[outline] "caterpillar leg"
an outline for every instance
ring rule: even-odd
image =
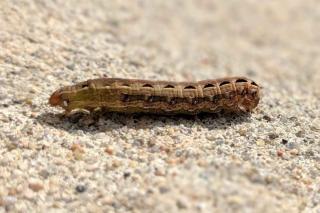
[[[101,111],[101,107],[88,107],[83,110],[86,111],[90,114],[92,114],[98,111]]]
[[[68,110],[66,109],[63,113],[64,118],[65,117],[69,117],[72,113],[71,114],[72,110]]]

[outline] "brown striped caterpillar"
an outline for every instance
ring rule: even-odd
[[[75,109],[84,109],[89,111],[93,111],[97,108],[103,108],[109,111],[118,112],[139,113],[137,112],[154,113],[177,114],[196,114],[202,112],[207,112],[214,113],[222,110],[230,112],[250,112],[257,106],[260,99],[260,88],[255,82],[244,77],[231,77],[222,79],[206,80],[195,82],[182,82],[160,81],[141,80],[113,78],[102,78],[89,80],[70,86],[63,87],[52,94],[49,100],[50,106],[60,106],[65,109],[65,113],[69,113]]]

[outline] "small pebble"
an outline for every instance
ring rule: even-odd
[[[3,206],[5,206],[6,205],[4,200],[1,196],[0,199],[0,207]]]
[[[167,187],[162,186],[160,187],[159,188],[159,192],[162,194],[169,192],[171,190]]]
[[[42,183],[38,182],[32,182],[34,183],[29,183],[29,188],[33,190],[35,192],[41,191],[44,187]]]
[[[130,177],[131,173],[129,172],[124,172],[123,176],[125,179],[129,177]]]
[[[320,130],[320,119],[316,119],[312,121],[314,122],[311,123],[310,129],[314,131],[319,132]]]
[[[298,120],[298,118],[294,116],[293,116],[289,118],[290,121],[297,122]]]
[[[223,138],[217,138],[215,141],[216,146],[217,145],[221,145],[225,142]]]
[[[164,169],[162,168],[156,168],[154,174],[157,176],[165,176],[166,173]]]
[[[13,196],[18,194],[18,189],[16,188],[10,188],[8,191],[8,195]]]
[[[168,164],[173,165],[181,164],[183,161],[183,159],[181,158],[168,158],[166,161]]]
[[[298,144],[295,142],[288,142],[286,145],[288,149],[294,149],[298,147]]]
[[[277,156],[279,157],[283,157],[284,155],[284,150],[277,150]]]
[[[267,115],[265,115],[264,114],[263,119],[269,122],[273,119]]]
[[[299,150],[297,149],[293,149],[288,152],[292,155],[298,155],[299,154]]]
[[[288,140],[284,139],[282,139],[281,142],[284,146],[285,145],[288,143]]]
[[[107,146],[104,151],[108,154],[111,155],[113,155],[114,150],[113,149],[111,146]]]
[[[72,144],[71,148],[70,148],[73,153],[74,158],[77,160],[82,160],[83,158],[84,152],[85,154],[83,147],[82,149],[81,145],[77,144]]]
[[[150,141],[149,139],[147,143],[148,147],[152,147],[156,145],[156,140],[152,139]]]
[[[53,209],[54,208],[61,208],[61,205],[59,203],[55,202],[52,204]]]
[[[261,140],[257,140],[256,143],[258,146],[264,146],[265,145],[265,141]]]
[[[295,135],[296,135],[296,136],[301,138],[304,137],[305,133],[305,131],[303,130],[298,131]]]
[[[198,166],[203,167],[207,167],[208,166],[208,162],[206,160],[202,159],[201,159],[197,161]]]
[[[4,196],[1,198],[0,196],[0,206],[7,206],[15,204],[17,202],[17,198],[14,196]]]
[[[95,121],[92,117],[88,116],[87,117],[81,118],[79,121],[79,125],[82,126],[89,126],[95,123]]]
[[[32,99],[28,98],[24,100],[23,100],[25,104],[30,105],[32,105]]]
[[[279,135],[275,133],[269,133],[268,136],[270,140],[273,140],[279,137]]]
[[[50,172],[48,170],[44,169],[40,171],[39,174],[39,175],[45,179],[46,179],[50,176]]]
[[[117,168],[121,166],[122,165],[122,161],[118,160],[114,160],[112,163],[112,168]]]
[[[186,209],[187,207],[187,202],[179,199],[180,200],[177,200],[176,204],[179,209]]]
[[[238,131],[238,132],[240,135],[241,136],[246,136],[247,134],[247,129],[245,128],[240,128]]]
[[[216,137],[214,134],[208,133],[206,135],[207,140],[211,140],[211,141],[215,139]]]
[[[82,185],[77,185],[75,189],[76,189],[76,192],[81,193],[85,192],[87,190],[86,186]]]
[[[9,142],[11,141],[7,142],[6,141],[5,145],[8,151],[11,151],[18,148],[18,144],[13,142]]]

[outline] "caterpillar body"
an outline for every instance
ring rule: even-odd
[[[71,86],[65,86],[54,92],[49,99],[50,106],[59,106],[63,108],[67,114],[76,109],[84,109],[89,111],[93,111],[97,108],[102,108],[108,111],[131,113],[137,113],[141,112],[145,113],[178,114],[195,114],[203,112],[215,113],[223,110],[231,112],[250,112],[258,105],[260,98],[260,87],[253,81],[244,77],[231,77],[225,78],[192,82],[156,81],[147,80],[112,78],[101,78],[88,80]]]

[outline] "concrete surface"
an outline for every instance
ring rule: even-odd
[[[320,8],[317,0],[272,0],[268,1],[248,0],[213,1],[205,0],[148,1],[58,0],[52,1],[2,0],[0,4],[0,212],[178,212],[320,212],[320,55]],[[220,115],[188,117],[107,114],[90,116],[76,114],[69,118],[60,117],[62,110],[49,107],[47,101],[51,93],[61,86],[106,75],[116,77],[170,80],[196,80],[245,74],[263,86],[263,96],[258,108],[251,116],[224,116]]]

